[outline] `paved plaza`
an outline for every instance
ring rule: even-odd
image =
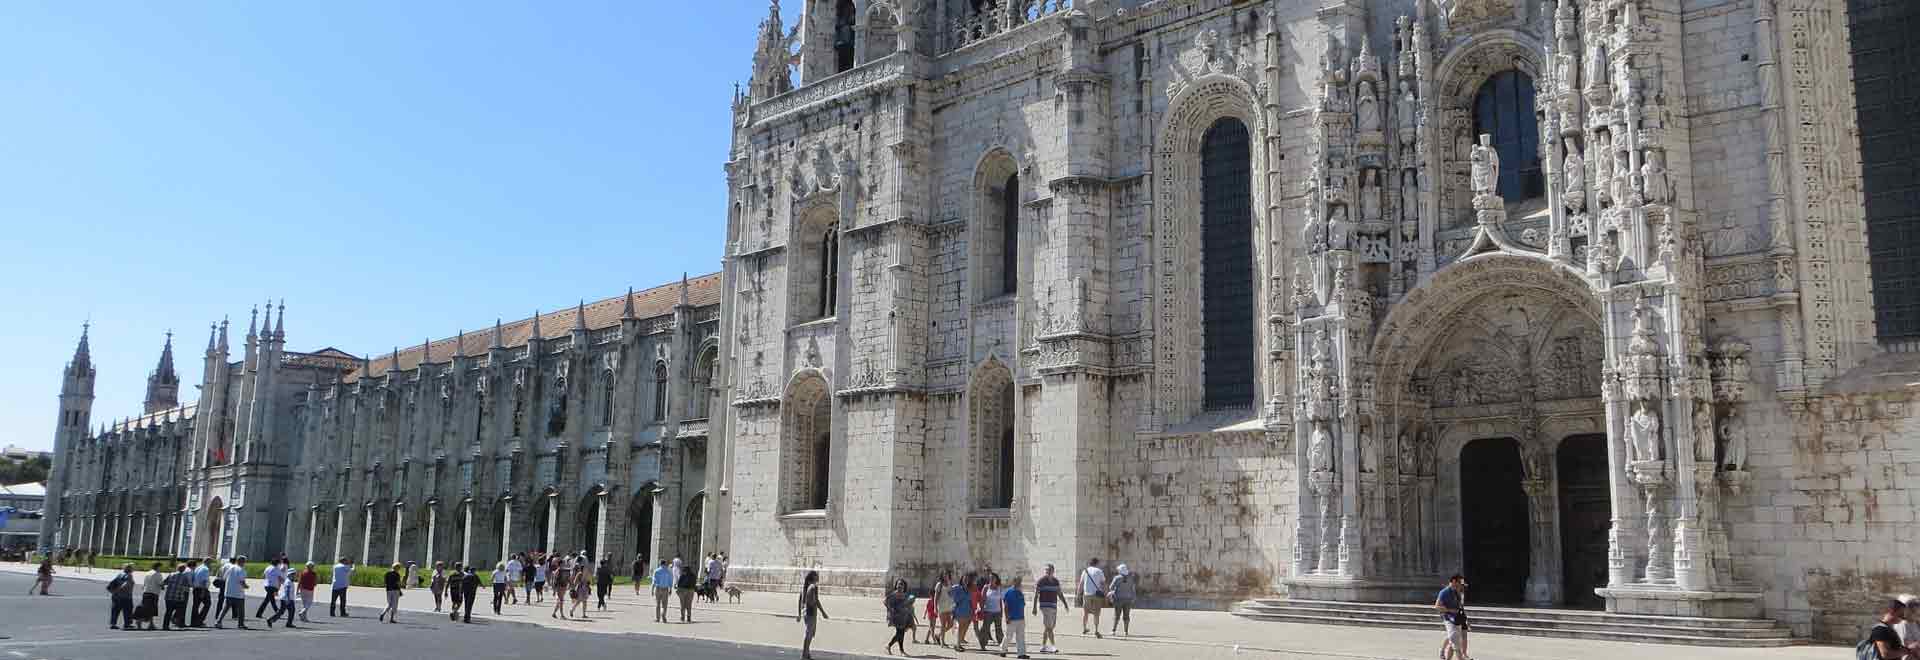
[[[373,621],[384,601],[380,590],[356,587],[348,592],[356,614],[348,620],[314,616],[315,625],[292,631],[282,629],[214,630],[179,633],[109,631],[105,623],[108,601],[100,586],[112,573],[102,569],[76,574],[64,567],[56,580],[53,598],[24,596],[31,566],[0,563],[0,631],[0,660],[74,658],[151,658],[158,651],[171,658],[202,660],[251,657],[270,644],[275,660],[311,658],[555,656],[559,647],[570,660],[606,658],[797,658],[801,627],[792,620],[793,593],[747,593],[740,603],[698,604],[691,624],[653,624],[650,598],[636,597],[629,586],[617,588],[606,612],[593,612],[591,621],[559,621],[548,617],[548,606],[508,605],[498,617],[488,607],[475,609],[473,625],[453,623],[431,612],[431,595],[424,589],[409,590],[402,600],[402,625],[390,626]],[[1096,639],[1078,634],[1079,611],[1063,614],[1060,657],[1189,660],[1212,658],[1365,658],[1418,660],[1434,657],[1439,631],[1260,623],[1219,612],[1136,610],[1133,637]],[[1778,649],[1734,649],[1644,645],[1596,641],[1482,635],[1473,639],[1472,652],[1478,660],[1656,657],[1677,660],[1793,660],[1840,657],[1844,649],[1813,645]],[[823,597],[830,620],[823,621],[816,645],[822,657],[879,657],[891,631],[881,625],[878,599]],[[981,656],[930,646],[909,645],[916,658],[952,660]],[[243,636],[233,644],[208,644],[209,639]],[[1037,652],[1037,619],[1028,634]],[[299,636],[299,642],[269,641],[289,636]]]

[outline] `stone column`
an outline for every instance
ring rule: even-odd
[[[1553,481],[1545,478],[1528,478],[1522,482],[1522,487],[1528,498],[1530,521],[1530,559],[1529,575],[1526,585],[1526,599],[1528,606],[1547,607],[1557,603],[1561,574],[1557,568],[1558,547],[1555,520],[1556,495]]]

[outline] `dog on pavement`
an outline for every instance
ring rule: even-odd
[[[736,586],[725,586],[725,591],[728,595],[731,603],[737,603],[741,602],[743,591]]]

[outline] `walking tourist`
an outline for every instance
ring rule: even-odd
[[[453,565],[448,587],[449,597],[451,604],[450,618],[457,618],[463,601],[464,569],[464,564],[456,561]]]
[[[208,558],[204,562],[200,559],[189,559],[188,563],[192,577],[192,597],[193,601],[190,626],[196,628],[204,628],[206,617],[211,606],[211,569],[212,559]]]
[[[1450,577],[1448,585],[1439,592],[1434,607],[1442,613],[1445,630],[1445,635],[1440,653],[1443,660],[1456,657],[1462,660],[1469,660],[1467,633],[1469,625],[1464,600],[1467,583],[1462,575],[1456,574]]]
[[[1100,613],[1106,604],[1106,576],[1100,567],[1101,561],[1097,558],[1092,558],[1080,577],[1080,591],[1082,599],[1083,617],[1083,635],[1087,634],[1089,629],[1087,623],[1090,617],[1092,623],[1091,632],[1097,638],[1102,637],[1100,630]]]
[[[265,584],[265,597],[253,616],[260,619],[265,611],[273,608],[278,615],[278,594],[286,576],[286,569],[280,559],[270,559],[269,564],[263,574],[263,580]]]
[[[376,620],[384,620],[388,623],[397,623],[398,604],[403,592],[404,581],[402,573],[403,566],[398,562],[391,564],[390,569],[384,576],[384,583],[387,606]],[[496,597],[496,614],[498,609],[498,601]]]
[[[573,604],[570,612],[577,611],[579,620],[587,620],[588,602],[591,595],[593,574],[589,566],[592,563],[583,561],[573,573]]]
[[[491,572],[492,604],[493,613],[497,615],[501,614],[502,605],[510,588],[508,581],[509,575],[506,562],[496,562],[495,569]]]
[[[349,617],[347,601],[347,594],[353,570],[353,559],[349,557],[342,557],[332,568],[332,575],[330,603],[330,616]]]
[[[1116,573],[1108,587],[1108,594],[1112,609],[1112,633],[1117,634],[1125,633],[1130,636],[1130,616],[1137,593],[1137,578],[1131,573],[1127,564],[1119,564],[1116,568]]]
[[[447,579],[444,562],[435,562],[432,575],[429,584],[429,589],[434,601],[434,612],[440,612],[443,608],[443,598],[447,583]]]
[[[667,612],[669,599],[672,589],[672,574],[668,561],[662,560],[653,572],[650,582],[653,592],[656,608],[655,622],[663,623],[669,623]]]
[[[515,553],[506,563],[506,587],[509,604],[519,604],[516,586],[520,583],[524,565],[521,559],[522,555]]]
[[[931,599],[936,618],[930,617],[929,626],[935,645],[946,647],[946,634],[953,626],[953,616],[955,604],[952,592],[951,573],[942,572],[933,586]]]
[[[163,587],[164,591],[165,612],[162,621],[162,630],[183,629],[187,627],[185,617],[192,591],[192,578],[185,563],[178,563],[174,573],[166,577]]]
[[[246,557],[236,556],[223,570],[222,576],[224,583],[221,595],[226,604],[226,612],[233,616],[239,629],[249,629],[245,624],[245,597],[247,574],[245,567]],[[221,628],[222,617],[216,616],[215,628]]]
[[[312,609],[318,581],[318,576],[315,565],[311,560],[304,564],[304,570],[300,573],[297,583],[301,605],[299,616],[300,621],[304,623],[310,623],[309,613]]]
[[[679,598],[682,623],[693,623],[691,615],[694,596],[697,591],[697,577],[693,568],[688,566],[680,575],[676,584],[676,590]]]
[[[114,577],[106,587],[111,599],[110,620],[110,629],[121,629],[123,622],[127,630],[133,629],[134,599],[135,581],[133,577],[133,564],[129,563],[123,565],[121,574]]]
[[[536,600],[534,602],[544,602],[545,590],[545,585],[549,577],[549,565],[546,558],[542,557],[535,560],[535,575],[533,585],[533,595]]]
[[[1055,574],[1055,565],[1046,563],[1043,576],[1036,582],[1035,609],[1042,617],[1042,632],[1041,649],[1042,653],[1057,653],[1055,634],[1059,608],[1071,607],[1062,596],[1061,586]]]
[[[461,593],[464,610],[460,620],[465,623],[471,623],[471,614],[482,579],[477,575],[476,570],[472,565],[467,565],[461,579]]]
[[[906,630],[912,626],[912,613],[913,599],[904,580],[898,580],[884,598],[884,604],[888,619],[888,623],[895,631],[885,648],[890,656],[897,645],[902,654],[907,654],[905,647]]]
[[[267,620],[266,625],[270,629],[273,623],[283,615],[286,619],[285,628],[298,628],[294,623],[299,612],[296,608],[297,604],[297,584],[300,576],[294,572],[290,560],[282,558],[277,561],[282,565],[285,575],[281,588],[278,593],[279,603],[273,617]]]
[[[549,581],[552,586],[551,592],[555,599],[554,607],[549,618],[563,618],[566,614],[566,601],[571,588],[571,574],[567,567],[567,563],[556,558],[552,560],[552,567],[549,572]]]
[[[29,587],[28,594],[33,595],[36,590],[43,596],[50,595],[48,590],[52,582],[54,573],[52,557],[42,558],[36,574],[36,578],[33,584]]]
[[[822,618],[831,619],[819,598],[818,587],[819,576],[817,571],[810,570],[804,577],[803,586],[799,597],[797,618],[804,626],[803,646],[801,660],[812,660],[811,647],[817,631],[817,619]]]
[[[716,601],[719,593],[721,564],[717,553],[710,553],[706,560],[706,584],[709,592]]]
[[[952,649],[957,652],[965,650],[965,641],[972,626],[974,616],[972,590],[973,574],[966,574],[948,589],[953,605],[950,618],[957,628]]]
[[[611,555],[606,555],[595,569],[595,584],[597,600],[597,610],[606,611],[606,599],[613,585],[614,579],[612,559]]]
[[[155,630],[154,620],[160,615],[160,601],[165,589],[165,581],[167,577],[164,564],[160,562],[154,562],[150,567],[150,572],[143,581],[140,596],[140,602],[135,612],[135,619],[143,624],[147,630]]]
[[[981,591],[982,603],[979,627],[982,649],[995,642],[1004,642],[1004,630],[1001,625],[1002,617],[1002,608],[1003,586],[998,575],[990,573],[985,580],[985,584]]]
[[[1920,623],[1914,620],[1915,615],[1920,612],[1920,595],[1904,594],[1896,598],[1906,606],[1905,616],[1902,622],[1894,627],[1896,633],[1900,636],[1903,646],[1907,648],[1910,656],[1920,652]]]
[[[1002,592],[1003,609],[1006,620],[1006,630],[1013,641],[1017,657],[1024,659],[1028,657],[1025,635],[1026,626],[1025,597],[1021,590],[1021,579],[1016,575]],[[999,655],[1005,658],[1007,651],[1007,638],[1002,638]]]
[[[524,555],[522,559],[522,568],[516,579],[524,593],[522,601],[528,604],[534,604],[535,580],[537,569],[536,565],[540,562],[538,552],[531,552]]]
[[[1888,601],[1882,609],[1878,622],[1869,631],[1867,638],[1856,646],[1856,658],[1863,660],[1898,660],[1911,657],[1913,653],[1904,646],[1896,628],[1904,622],[1909,613],[1906,604],[1899,600]]]

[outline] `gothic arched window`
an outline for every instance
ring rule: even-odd
[[[1008,176],[1003,187],[1001,212],[1001,287],[1004,294],[1013,294],[1018,292],[1019,269],[1018,265],[1019,251],[1018,232],[1019,224],[1020,188],[1019,176],[1017,174]]]
[[[1496,191],[1504,200],[1511,203],[1544,196],[1545,180],[1541,166],[1538,122],[1534,116],[1535,90],[1533,80],[1526,74],[1517,70],[1510,70],[1493,75],[1477,91],[1474,103],[1474,135],[1489,135],[1501,162]]]
[[[1255,397],[1254,305],[1251,156],[1249,131],[1242,121],[1230,117],[1217,120],[1204,135],[1201,154],[1202,214],[1202,295],[1204,407],[1211,410],[1251,407]]]
[[[836,311],[839,251],[837,226],[837,222],[828,225],[822,236],[820,254],[819,307],[817,317],[822,318],[834,316]]]
[[[989,367],[976,374],[971,396],[971,419],[975,466],[972,476],[975,506],[980,509],[1011,509],[1014,494],[1015,424],[1016,416],[1014,388],[1010,372],[1002,367]]]
[[[844,72],[854,67],[855,61],[856,25],[856,9],[852,0],[837,0],[835,4],[833,46],[834,44],[835,72]]]
[[[717,360],[717,348],[709,348],[702,352],[699,359],[694,363],[693,380],[689,402],[689,419],[705,419],[709,417],[709,408],[713,393],[713,384]]]
[[[817,375],[801,377],[788,391],[783,409],[783,431],[781,455],[781,485],[784,512],[827,509],[830,486],[831,444],[832,440],[831,399],[826,382]]]
[[[606,371],[603,375],[603,391],[601,425],[609,427],[612,425],[614,404],[616,396],[615,388],[617,379],[612,371]]]
[[[668,369],[665,361],[658,361],[656,365],[654,383],[654,397],[653,418],[654,422],[661,422],[665,420],[665,414],[667,406],[668,382]]]

